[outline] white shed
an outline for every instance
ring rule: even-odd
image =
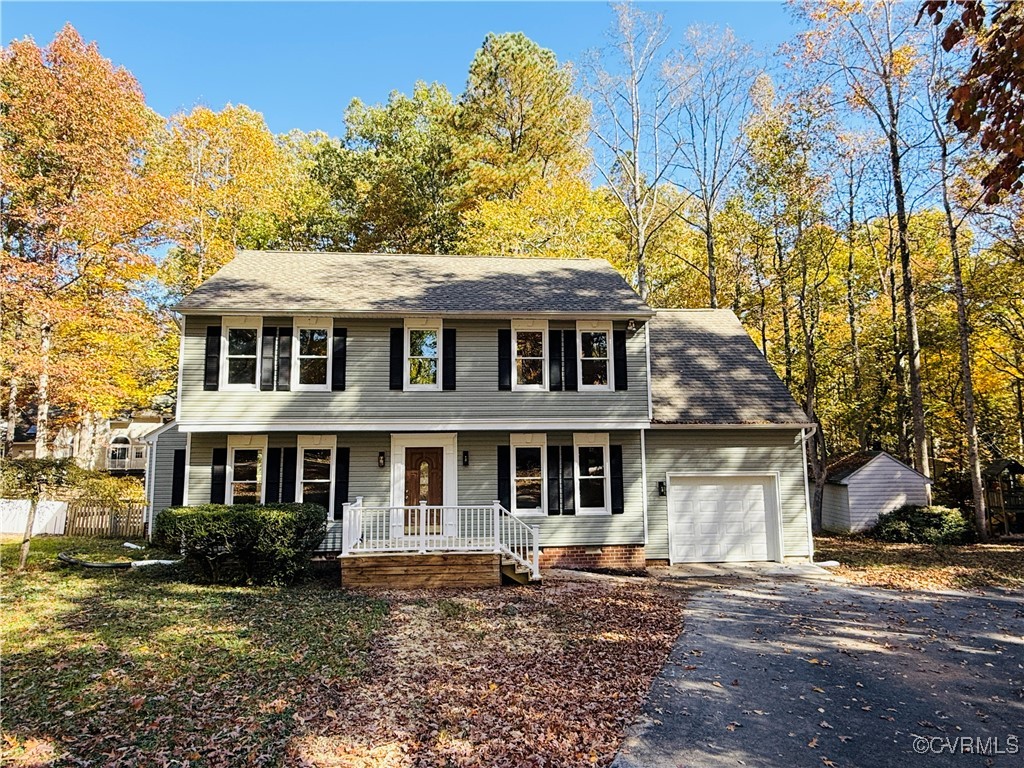
[[[929,502],[928,486],[932,481],[885,451],[867,451],[848,456],[829,467],[822,501],[822,524],[825,529],[836,532],[858,532],[873,527],[880,515],[907,504],[922,506]]]

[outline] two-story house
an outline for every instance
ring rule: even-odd
[[[730,311],[654,311],[606,261],[331,253],[243,252],[177,305],[183,321],[176,420],[151,435],[150,515],[171,504],[303,501],[323,504],[330,522],[325,551],[341,554],[344,582],[373,581],[372,567],[406,554],[410,568],[432,555],[456,570],[457,554],[512,557],[525,569],[563,565],[635,568],[650,560],[675,562],[780,560],[811,555],[803,440],[811,425]]]

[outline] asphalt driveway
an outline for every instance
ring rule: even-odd
[[[652,690],[642,718],[628,736],[614,765],[618,768],[715,768],[722,766],[865,768],[920,766],[1024,766],[1024,596],[1005,593],[903,593],[855,586],[831,577],[752,573],[740,578],[701,578],[686,582],[694,591],[687,608],[685,630]],[[664,577],[674,583],[676,576],[669,569]]]

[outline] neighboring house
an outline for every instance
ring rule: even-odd
[[[827,530],[838,532],[854,532],[866,530],[874,526],[879,516],[907,504],[922,506],[928,504],[930,480],[885,451],[865,451],[848,456],[828,466],[823,496],[822,525]]]
[[[243,252],[177,305],[183,321],[177,419],[148,438],[157,445],[151,464],[151,514],[173,503],[314,501],[326,507],[330,523],[325,550],[341,553],[346,584],[372,579],[372,569],[386,560],[366,554],[415,553],[410,570],[437,552],[494,553],[495,547],[529,571],[555,565],[636,568],[647,562],[770,560],[811,556],[803,439],[811,425],[730,311],[654,311],[602,260],[263,252]]]

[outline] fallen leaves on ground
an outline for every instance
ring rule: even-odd
[[[859,536],[821,536],[815,538],[815,560],[837,560],[841,565],[830,570],[856,583],[901,590],[983,589],[992,587],[1019,588],[1024,585],[1024,541],[956,546],[901,544],[881,542]]]

